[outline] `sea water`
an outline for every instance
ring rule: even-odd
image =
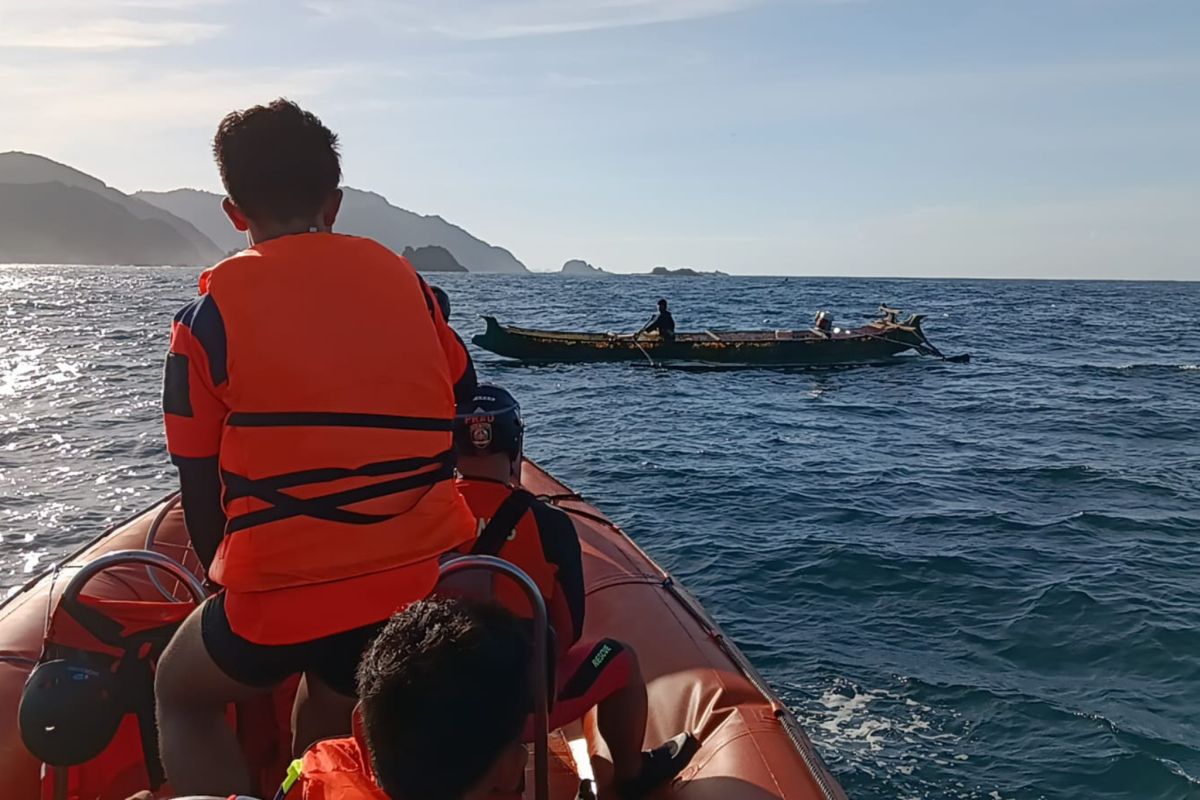
[[[650,317],[660,296],[669,300],[680,330],[807,327],[816,309],[829,309],[838,325],[858,325],[881,302],[928,314],[926,332],[945,353],[972,352],[969,366],[911,357],[883,367],[813,370],[694,371],[650,368],[647,364],[517,366],[475,349],[480,377],[506,386],[524,403],[529,454],[600,507],[691,589],[791,705],[852,798],[1200,798],[1200,340],[1195,333],[1200,284],[980,281],[432,275],[453,297],[453,323],[465,338],[482,330],[479,313],[528,327],[632,333]],[[161,367],[173,313],[196,291],[194,269],[0,266],[0,592],[12,591],[42,567],[173,488],[160,422]]]

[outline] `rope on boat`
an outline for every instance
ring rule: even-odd
[[[964,354],[952,357],[947,356],[935,346],[924,336],[923,332],[919,332],[922,338],[922,342],[908,342],[903,340],[893,339],[879,334],[867,333],[866,336],[881,341],[913,349],[919,354],[935,358],[945,362],[958,363],[966,363],[970,358],[970,354]]]

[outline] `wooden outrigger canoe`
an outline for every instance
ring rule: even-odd
[[[695,734],[701,747],[684,772],[656,797],[683,800],[845,800],[845,794],[821,760],[795,718],[695,600],[623,532],[586,501],[530,462],[524,468],[525,487],[567,512],[576,523],[582,545],[588,606],[585,635],[613,636],[629,643],[635,650],[649,689],[648,743],[656,744],[684,729]],[[128,713],[114,742],[98,757],[80,765],[48,767],[27,751],[18,724],[18,706],[28,674],[46,656],[46,638],[57,626],[62,596],[76,591],[78,600],[128,627],[138,620],[181,620],[202,588],[186,572],[199,576],[199,565],[189,545],[177,496],[172,496],[113,528],[28,583],[0,606],[0,775],[5,797],[33,800],[123,800],[149,783],[136,717]],[[246,732],[247,758],[262,778],[264,797],[272,797],[288,760],[290,695],[285,690],[267,698],[268,710],[238,707],[238,729]],[[549,783],[551,800],[574,800],[583,770],[573,754],[585,750],[592,726],[578,725],[550,734]],[[152,578],[145,561],[152,558],[176,571]]]
[[[884,362],[907,350],[940,355],[929,342],[921,328],[923,315],[913,315],[901,322],[893,309],[884,309],[884,316],[861,327],[843,330],[710,331],[677,334],[672,339],[656,335],[618,335],[610,333],[563,332],[536,330],[504,325],[491,316],[483,316],[487,330],[471,339],[476,345],[503,357],[528,362],[700,362],[724,365],[771,366],[828,366]]]

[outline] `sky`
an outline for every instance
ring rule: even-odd
[[[314,0],[0,0],[0,147],[40,153],[88,172],[121,190],[221,187],[208,148],[218,120],[227,111],[287,95],[316,113],[341,136],[345,181],[419,213],[438,214],[544,271],[577,257],[614,272],[645,271],[661,264],[748,274],[1200,279],[1200,0]]]

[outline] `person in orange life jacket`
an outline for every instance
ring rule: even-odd
[[[316,117],[284,99],[225,116],[214,139],[214,151],[227,194],[223,207],[236,229],[247,232],[249,247],[202,274],[199,296],[176,315],[165,372],[163,403],[168,450],[178,469],[188,535],[212,582],[223,588],[183,623],[158,665],[156,684],[162,759],[172,787],[184,794],[251,794],[250,775],[224,712],[228,704],[275,687],[293,674],[304,674],[294,714],[294,750],[318,738],[348,733],[355,694],[354,673],[360,654],[396,609],[428,594],[438,579],[438,557],[472,537],[474,518],[454,485],[453,423],[456,398],[472,396],[475,373],[428,287],[407,261],[376,242],[332,233],[341,199],[337,138]]]
[[[364,653],[356,675],[361,702],[352,736],[318,741],[303,754],[297,779],[284,781],[276,795],[291,800],[480,800],[520,796],[528,754],[520,738],[532,700],[530,675],[532,651],[527,624],[499,605],[463,598],[431,598],[415,602],[391,618]],[[128,800],[155,800],[147,791]],[[177,800],[219,800],[205,796]]]
[[[481,384],[470,402],[459,406],[455,438],[460,477],[458,486],[477,519],[477,540],[460,547],[460,552],[497,555],[522,568],[537,584],[545,599],[557,653],[556,677],[557,693],[550,721],[551,730],[563,726],[596,708],[598,729],[608,750],[593,759],[602,790],[615,786],[622,797],[639,797],[679,774],[694,753],[695,740],[684,734],[651,751],[641,751],[647,723],[647,690],[632,648],[614,638],[583,639],[585,592],[581,551],[577,532],[569,516],[521,488],[524,426],[519,404],[509,392],[497,386]],[[527,600],[510,580],[499,577],[491,591],[496,600],[526,619],[533,615]]]

